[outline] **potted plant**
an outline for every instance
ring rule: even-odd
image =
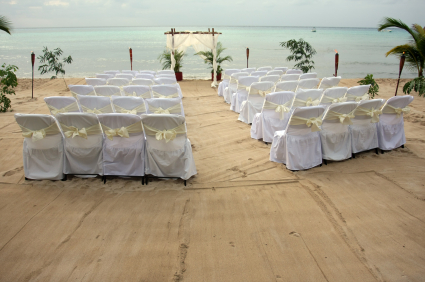
[[[183,58],[185,55],[183,51],[175,51],[174,54],[175,64],[174,71],[176,76],[176,80],[179,81],[183,80],[183,76],[181,70],[180,72],[180,68],[182,68],[182,62]],[[164,50],[162,54],[158,57],[158,59],[162,65],[163,69],[163,70],[172,68],[171,67],[171,54],[170,50]]]
[[[225,61],[231,62],[233,60],[231,56],[221,57],[221,53],[227,48],[223,48],[222,43],[218,41],[217,46],[216,54],[217,70],[217,80],[221,80],[221,74],[223,70],[221,67],[221,63]],[[213,73],[214,73],[213,64],[213,55],[212,51],[201,51],[195,54],[196,55],[200,55],[205,57],[204,60],[205,63],[210,65],[212,76],[211,76],[213,81],[214,80]]]

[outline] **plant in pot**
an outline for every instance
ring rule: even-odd
[[[227,49],[222,47],[222,43],[218,41],[217,46],[216,54],[217,70],[217,80],[221,80],[221,74],[223,70],[221,67],[221,63],[225,62],[226,61],[230,62],[234,60],[232,58],[231,56],[221,57],[222,52]],[[214,70],[213,67],[213,55],[212,51],[201,51],[194,54],[196,55],[200,55],[204,57],[204,63],[209,64],[211,69],[212,76],[211,76],[213,81]]]
[[[181,70],[180,72],[180,68],[182,68],[182,62],[183,58],[185,55],[183,51],[177,51],[177,49],[174,53],[175,64],[174,71],[176,76],[176,80],[179,81],[183,80],[183,76]],[[163,69],[163,70],[170,69],[171,67],[171,51],[169,50],[164,50],[162,54],[158,57],[158,59],[162,65]]]

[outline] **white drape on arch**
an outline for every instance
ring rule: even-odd
[[[196,52],[212,50],[213,56],[213,61],[214,79],[211,85],[212,88],[217,86],[216,74],[217,70],[216,55],[216,50],[218,39],[219,34],[214,34],[214,37],[211,33],[207,34],[195,34],[191,32],[186,34],[174,34],[174,36],[171,34],[166,34],[167,40],[167,48],[173,51],[176,50],[182,51],[186,51],[187,47],[192,46]],[[174,56],[171,56],[172,63],[171,70],[174,70],[175,62]],[[200,57],[204,59],[206,57],[202,56]]]

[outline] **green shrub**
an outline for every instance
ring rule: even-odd
[[[418,93],[419,96],[421,96],[425,97],[425,80],[423,76],[420,76],[406,83],[403,88],[403,93],[408,94],[410,94],[412,90],[413,90]]]
[[[374,99],[375,95],[378,95],[379,87],[379,86],[376,82],[373,77],[373,74],[367,74],[365,78],[357,82],[361,85],[371,85],[369,89],[368,93],[371,99]]]
[[[302,38],[297,41],[293,39],[286,42],[280,42],[280,46],[290,50],[292,54],[287,57],[285,60],[290,61],[294,60],[296,62],[301,61],[293,66],[295,68],[299,69],[306,73],[310,71],[310,70],[314,69],[314,62],[312,58],[317,52],[309,43],[305,41]]]
[[[0,108],[0,112],[5,112],[8,110],[7,109],[11,108],[11,100],[5,95],[15,95],[15,92],[13,88],[14,88],[18,85],[17,78],[15,73],[18,69],[18,67],[13,65],[8,65],[4,64],[1,66],[0,73]]]
[[[60,62],[60,57],[63,53],[63,51],[59,48],[54,49],[53,51],[49,51],[47,47],[44,47],[43,51],[43,55],[37,57],[42,65],[38,67],[38,71],[40,71],[41,75],[42,75],[49,72],[55,72],[56,75],[52,76],[51,79],[56,79],[58,74],[61,74],[67,88],[66,82],[64,76],[65,75],[64,64],[71,64],[73,60],[71,56],[69,56],[65,58],[63,58],[63,62],[64,63]]]

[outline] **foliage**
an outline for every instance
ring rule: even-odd
[[[56,79],[58,74],[61,74],[64,80],[66,86],[66,82],[64,77],[65,73],[64,66],[66,64],[71,64],[73,60],[71,56],[70,56],[63,58],[63,64],[60,59],[60,57],[63,53],[63,51],[59,48],[54,49],[53,51],[49,51],[47,47],[43,47],[43,55],[37,57],[42,65],[38,67],[38,71],[40,71],[41,75],[42,75],[49,72],[55,72],[56,75],[52,76],[51,79]]]
[[[162,65],[163,69],[162,67],[163,70],[168,69],[170,69],[172,64],[171,63],[171,54],[170,50],[166,49],[168,50],[164,50],[162,54],[158,57],[158,59]],[[180,52],[176,50],[174,53],[174,57],[176,64],[175,62],[174,72],[177,73],[181,72],[183,57],[186,56],[183,51],[180,51]]]
[[[403,88],[403,93],[408,94],[410,94],[412,90],[413,90],[419,94],[419,96],[421,96],[425,97],[425,78],[422,76],[420,76],[406,83]]]
[[[4,16],[0,16],[0,30],[1,30],[9,34],[11,34],[12,26],[11,27],[11,22]]]
[[[217,43],[216,54],[217,70],[217,74],[218,74],[222,73],[223,69],[221,67],[221,63],[225,62],[226,61],[230,62],[233,61],[232,57],[231,56],[221,57],[221,53],[227,48],[223,48],[222,44],[223,43],[219,42]],[[200,55],[205,57],[204,59],[204,63],[210,65],[209,67],[211,70],[212,68],[211,73],[213,73],[213,55],[212,51],[201,51],[194,54],[196,55]]]
[[[9,98],[5,95],[15,95],[15,92],[13,88],[17,86],[18,85],[17,78],[15,74],[15,73],[18,69],[18,67],[13,65],[9,65],[3,64],[0,70],[0,88],[0,112],[6,112],[8,108],[11,108],[11,102]]]
[[[387,28],[395,27],[404,30],[408,32],[412,38],[409,43],[402,45],[397,46],[393,48],[386,53],[386,56],[393,55],[400,57],[404,52],[406,57],[405,61],[407,68],[413,69],[418,71],[418,77],[423,76],[423,72],[425,61],[425,34],[424,30],[421,26],[417,24],[413,24],[411,29],[403,22],[399,20],[392,18],[386,17],[378,27],[378,31],[381,31]]]
[[[294,39],[284,42],[280,42],[280,46],[290,50],[292,54],[285,59],[288,61],[292,61],[299,62],[293,67],[299,69],[306,73],[313,69],[314,69],[314,62],[312,58],[317,52],[309,43],[305,41],[302,38],[297,41]]]
[[[379,87],[379,86],[376,82],[373,77],[373,74],[367,74],[365,78],[357,82],[361,85],[371,85],[369,89],[368,93],[371,99],[374,99],[375,95],[378,95]]]

